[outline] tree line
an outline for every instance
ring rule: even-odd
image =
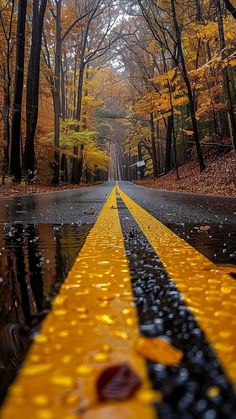
[[[209,1],[194,0],[178,2],[174,0],[167,1],[139,0],[125,6],[130,18],[126,24],[132,26],[133,35],[122,41],[118,52],[128,74],[131,94],[129,111],[130,121],[129,132],[124,144],[125,154],[130,157],[130,161],[143,160],[152,163],[146,165],[147,173],[153,173],[155,178],[175,168],[178,176],[178,166],[193,156],[197,159],[200,171],[205,169],[209,150],[228,151],[236,149],[236,117],[235,107],[236,103],[235,74],[236,57],[235,46],[236,37],[235,24],[235,8],[232,2],[220,0]]]
[[[84,0],[80,1],[44,0],[21,1],[1,1],[0,8],[2,49],[1,82],[1,105],[3,132],[2,136],[4,158],[3,169],[3,178],[9,174],[13,177],[14,182],[21,182],[22,176],[29,181],[34,180],[37,171],[36,142],[40,100],[40,89],[44,89],[44,95],[52,105],[53,131],[50,138],[44,139],[44,144],[53,154],[51,165],[53,173],[52,182],[58,185],[61,177],[68,179],[67,163],[71,161],[70,175],[72,183],[79,183],[85,166],[85,148],[88,149],[87,165],[89,170],[107,171],[108,157],[104,144],[97,142],[92,121],[93,116],[91,109],[95,112],[98,102],[91,94],[89,83],[103,65],[103,57],[111,48],[120,35],[115,29],[118,13],[118,2],[109,0]],[[91,155],[94,162],[92,168],[90,162]]]

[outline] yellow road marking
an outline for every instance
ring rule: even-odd
[[[124,193],[118,185],[118,191],[125,204],[128,208],[158,255],[170,276],[175,283],[182,294],[187,304],[192,311],[224,368],[226,373],[233,383],[236,384],[236,318],[235,314],[236,300],[236,284],[234,279],[223,271],[165,226]]]
[[[127,262],[114,189],[108,199],[95,225],[90,232],[80,253],[59,294],[54,301],[53,309],[43,324],[41,332],[33,344],[26,361],[14,385],[10,388],[9,395],[3,408],[1,419],[23,419],[27,418],[40,419],[63,419],[80,417],[80,409],[84,409],[83,419],[103,419],[108,418],[121,419],[154,418],[154,412],[151,406],[152,394],[150,390],[144,361],[134,349],[139,335],[136,314],[133,304],[130,276]],[[98,404],[96,400],[95,385],[97,377],[105,367],[122,362],[128,362],[140,376],[143,382],[142,388],[133,399],[124,402]]]

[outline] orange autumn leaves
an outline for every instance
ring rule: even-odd
[[[141,337],[138,341],[136,349],[138,353],[152,362],[157,362],[169,366],[175,365],[180,363],[183,357],[183,352],[180,350],[174,347],[166,340],[160,337],[151,339]]]
[[[131,398],[139,389],[143,385],[139,376],[128,364],[112,365],[104,370],[103,370],[96,383],[98,397],[100,401],[117,400],[125,400]],[[183,352],[180,350],[174,347],[166,340],[160,337],[150,339],[142,337],[140,337],[137,343],[136,350],[138,354],[148,360],[170,366],[175,365],[180,363],[183,357]]]

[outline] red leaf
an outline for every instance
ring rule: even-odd
[[[97,392],[98,396],[101,401],[112,400],[124,400],[132,397],[141,385],[141,380],[139,376],[134,372],[128,364],[120,364],[122,365],[113,366],[106,369],[102,372],[97,381]]]

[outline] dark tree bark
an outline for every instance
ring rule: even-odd
[[[172,160],[172,139],[173,123],[174,123],[172,114],[170,115],[167,120],[167,126],[166,141],[166,145],[165,164],[165,173],[167,173],[171,170],[172,166],[171,164]]]
[[[82,113],[82,109],[83,87],[84,76],[85,68],[84,59],[85,47],[82,51],[81,64],[80,62],[79,79],[78,86],[77,101],[76,118],[78,122],[78,126],[77,128],[78,132],[80,130],[80,126]],[[79,157],[79,149],[78,145],[74,145],[74,154],[72,168],[72,172],[71,183],[78,184],[80,183],[82,174],[83,166],[83,154],[84,146],[82,143],[80,147],[81,149],[80,156],[80,160]],[[85,45],[86,47],[86,42]]]
[[[28,68],[27,87],[26,114],[26,139],[24,157],[24,171],[28,179],[32,179],[34,177],[35,165],[35,135],[37,126],[38,118],[39,85],[40,73],[40,62],[42,39],[43,26],[45,13],[47,4],[47,0],[42,0],[39,7],[39,0],[33,0],[33,14],[32,29],[31,48]]]
[[[171,105],[171,114],[167,119],[167,124],[166,141],[166,145],[165,166],[165,173],[167,173],[171,170],[172,166],[172,135],[174,131],[174,123],[175,123],[172,104],[172,89],[169,82],[168,83],[168,88]],[[162,54],[163,66],[165,72],[169,71],[168,70],[168,67],[165,54],[163,46],[161,50]],[[173,68],[175,64],[173,59]],[[195,1],[199,2],[199,0]]]
[[[177,155],[176,132],[175,127],[174,112],[174,111],[172,95],[172,88],[169,82],[168,81],[168,86],[170,101],[171,112],[171,116],[173,121],[172,133],[173,137],[174,158],[174,164],[175,166],[177,179],[179,179],[178,158]]]
[[[183,77],[187,90],[189,105],[190,113],[192,124],[193,129],[194,137],[197,153],[200,169],[202,172],[206,167],[204,162],[203,155],[200,143],[200,138],[197,121],[195,111],[195,106],[193,93],[187,70],[182,44],[181,33],[179,25],[177,19],[175,5],[175,0],[171,0],[171,7],[173,20],[175,31],[176,39],[181,67]]]
[[[62,4],[62,0],[58,0],[56,3],[56,41],[55,64],[55,72],[54,93],[53,97],[54,103],[54,145],[55,149],[54,153],[53,172],[52,184],[59,185],[59,174],[60,156],[59,152],[60,140],[60,127],[61,105],[60,91],[61,87],[61,72],[62,50],[62,33],[61,22]]]
[[[11,173],[15,182],[19,183],[22,177],[21,162],[21,125],[22,103],[23,92],[24,74],[25,43],[25,28],[26,22],[27,4],[27,0],[20,0],[18,4],[17,32],[16,66],[14,98],[13,107],[12,130],[11,158],[10,165]]]
[[[68,65],[67,54],[65,50],[64,52],[64,64],[63,68],[64,72],[63,74],[64,78],[64,86],[62,86],[62,89],[64,89],[65,103],[65,118],[70,118],[68,110],[69,109],[68,102],[68,92],[67,88],[68,84],[68,78],[69,70]]]
[[[78,122],[77,130],[79,131],[80,127],[82,112],[83,87],[85,68],[85,64],[84,60],[86,48],[89,29],[89,22],[86,27],[85,33],[83,37],[82,43],[82,47],[80,57],[79,78],[78,82],[77,99],[76,115],[75,116]],[[84,146],[82,143],[80,146],[81,150],[80,151],[80,159],[79,156],[79,149],[78,145],[74,145],[74,154],[72,166],[72,170],[71,183],[79,184],[81,180],[83,167],[83,154]]]
[[[82,112],[83,87],[83,85],[86,65],[85,58],[86,49],[88,40],[90,25],[94,17],[99,6],[99,2],[98,2],[88,20],[83,33],[82,38],[80,54],[80,60],[79,75],[77,97],[77,103],[76,112],[75,116],[78,122],[77,130],[79,131],[81,122]],[[79,161],[77,157],[73,158],[72,174],[71,183],[79,184],[81,180],[82,175],[84,156],[83,158],[84,150],[84,144],[80,144],[80,154]],[[74,146],[74,155],[77,156],[78,154],[78,146]]]
[[[202,10],[201,5],[201,0],[195,0],[196,8],[196,18],[197,22],[203,22]]]
[[[76,55],[74,64],[73,81],[73,85],[74,89],[73,94],[73,116],[74,120],[76,116],[76,112],[77,96],[76,90],[77,84],[76,85],[77,80],[77,76],[78,59],[78,55]]]
[[[156,179],[158,176],[158,169],[157,154],[156,149],[155,134],[154,117],[153,113],[151,113],[150,116],[151,137],[151,143],[152,155],[151,153],[153,166],[154,179]]]
[[[83,142],[80,146],[80,153],[78,167],[78,184],[80,184],[82,176],[84,160],[84,145]]]
[[[85,65],[83,59],[83,57],[81,60],[79,72],[78,90],[77,97],[77,103],[76,118],[79,122],[81,121],[82,107],[83,89],[83,85],[85,69]]]
[[[4,108],[3,112],[4,136],[4,143],[5,141],[4,148],[4,154],[3,171],[3,175],[2,182],[4,186],[5,181],[5,177],[8,173],[9,167],[9,155],[10,135],[10,104],[11,106],[10,91],[9,86],[6,86],[4,90]]]
[[[231,94],[229,72],[226,66],[222,71],[223,71],[224,92],[226,112],[227,112],[229,129],[231,139],[234,150],[236,151],[236,124],[233,106]],[[225,58],[226,50],[226,44],[224,30],[224,25],[222,15],[222,8],[220,0],[215,0],[217,9],[217,17],[219,36],[220,46],[222,58]]]
[[[65,81],[65,72],[64,67],[63,60],[61,60],[61,115],[64,122],[66,118],[66,98]]]
[[[78,145],[74,145],[73,153],[74,155],[72,159],[72,163],[71,180],[71,184],[76,184],[78,181],[78,154],[79,152]]]
[[[5,82],[4,87],[4,99],[3,114],[4,136],[4,151],[3,174],[2,183],[5,184],[5,177],[9,172],[9,166],[10,160],[9,162],[10,136],[10,119],[11,97],[11,84],[12,78],[11,69],[12,47],[12,41],[13,21],[15,6],[15,1],[13,0],[11,3],[11,8],[9,24],[9,30],[7,31],[5,27],[4,20],[0,11],[0,18],[6,43],[6,64],[4,67],[4,78]]]
[[[67,158],[65,153],[63,153],[61,157],[61,179],[62,181],[67,182],[68,180],[68,171],[67,162]]]
[[[236,9],[233,5],[230,0],[223,0],[225,4],[227,10],[231,13],[234,18],[235,20],[236,18]]]

